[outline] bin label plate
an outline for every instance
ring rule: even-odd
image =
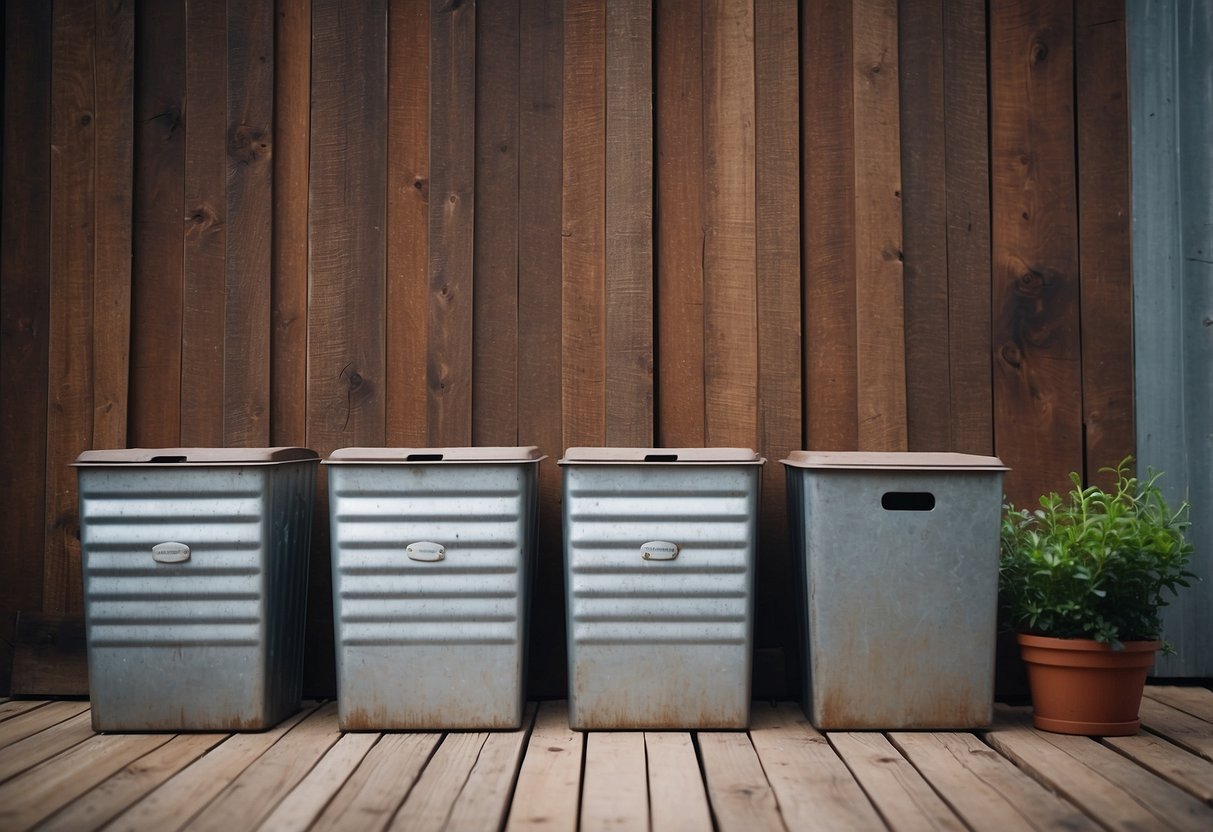
[[[156,562],[170,564],[186,562],[190,559],[191,551],[188,545],[176,542],[163,542],[152,547],[153,558]]]
[[[406,552],[409,558],[418,561],[432,562],[437,561],[442,561],[445,557],[445,549],[443,545],[437,543],[421,541],[410,544],[406,547]]]
[[[661,541],[651,541],[642,545],[641,552],[643,559],[648,560],[672,560],[677,558],[680,550],[678,545],[674,543]]]

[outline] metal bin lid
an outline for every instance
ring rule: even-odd
[[[781,460],[783,464],[792,467],[811,469],[911,470],[962,471],[1005,471],[1010,470],[996,457],[958,453],[928,452],[801,451],[791,451],[787,459]]]
[[[325,464],[401,464],[440,463],[513,463],[537,462],[546,458],[535,445],[515,447],[441,447],[435,448],[365,447],[350,447],[336,450],[325,460]]]
[[[745,464],[760,465],[767,461],[750,448],[623,448],[601,447],[575,447],[567,449],[564,457],[558,464],[651,464],[655,463],[676,464]]]
[[[269,464],[309,460],[317,460],[319,456],[315,451],[300,447],[269,447],[265,448],[215,448],[103,449],[86,451],[80,454],[73,465],[82,467],[108,465],[192,465],[205,466],[226,465]]]

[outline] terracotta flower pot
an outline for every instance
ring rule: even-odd
[[[1034,710],[1033,724],[1039,729],[1058,733],[1101,736],[1123,736],[1135,734],[1140,726],[1138,712],[1147,674],[1161,645],[1159,641],[1125,642],[1123,650],[1115,650],[1094,640],[1053,638],[1021,634],[1017,638],[1027,670]]]

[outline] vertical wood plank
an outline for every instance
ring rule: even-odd
[[[430,444],[436,446],[465,446],[472,442],[473,227],[474,223],[476,28],[476,6],[447,0],[432,0],[430,30],[431,201],[429,215],[429,236],[428,411]]]
[[[646,732],[644,736],[651,821],[653,832],[694,832],[712,827],[710,812],[702,775],[691,734],[678,732]]]
[[[797,614],[787,587],[793,584],[787,527],[786,474],[777,460],[802,447],[801,299],[799,229],[800,205],[799,180],[799,94],[798,73],[799,39],[796,7],[771,0],[756,0],[755,15],[756,93],[756,173],[756,244],[759,448],[769,461],[762,474],[761,542],[757,592],[763,600],[755,622],[757,644],[782,646],[789,679],[801,678],[795,661]]]
[[[951,411],[950,416],[952,451],[987,455],[993,453],[993,431],[991,349],[991,275],[987,61],[986,39],[972,35],[986,30],[986,3],[982,0],[944,0],[944,84],[947,223],[947,250]]]
[[[349,7],[330,0],[313,3],[312,102],[309,230],[311,282],[309,314],[308,444],[322,454],[349,445],[381,445],[384,439],[384,358],[386,111],[386,0]]]
[[[517,209],[519,216],[518,304],[526,325],[519,329],[518,384],[518,442],[523,445],[536,445],[549,456],[539,467],[539,544],[532,609],[529,691],[538,696],[563,695],[567,691],[561,521],[561,476],[555,462],[563,449],[561,355],[562,314],[561,253],[563,0],[522,3],[520,26],[519,133],[519,185]]]
[[[993,298],[994,387],[996,451],[1011,468],[1004,488],[1016,505],[1034,504],[1039,493],[1066,488],[1068,471],[1082,471],[1081,382],[1079,343],[1073,96],[1073,9],[1035,0],[1000,4],[991,9],[991,149],[994,265]]]
[[[50,4],[34,0],[5,4],[4,97],[2,189],[3,214],[0,235],[0,264],[4,277],[0,284],[0,449],[6,462],[0,469],[0,513],[5,531],[0,546],[0,609],[5,610],[0,626],[8,634],[15,610],[41,608],[46,537],[45,509],[50,292],[50,262],[51,12]],[[7,652],[0,660],[0,682],[7,691],[10,666]]]
[[[99,0],[96,6],[94,120],[95,155],[93,333],[93,448],[124,448],[127,438],[130,335],[133,149],[134,0]]]
[[[184,290],[184,248],[183,221],[185,166],[186,17],[184,3],[161,3],[137,7],[135,98],[134,244],[133,249],[129,443],[137,447],[172,447],[180,445],[182,342]]]
[[[475,221],[473,258],[471,436],[474,446],[516,446],[518,439],[518,363],[519,357],[518,236],[521,211],[526,209],[519,202],[519,79],[520,61],[519,2],[486,3],[479,10],[476,28],[475,113]]]
[[[387,167],[387,0],[348,5],[332,0],[314,0],[312,24],[310,160],[309,175],[309,294],[306,338],[308,351],[307,445],[323,455],[343,446],[381,446],[386,439],[386,347],[385,343]],[[317,481],[308,618],[322,640],[332,633],[326,478],[322,474]],[[332,650],[314,647],[308,651],[306,677],[319,693],[333,691]]]
[[[586,747],[583,778],[580,829],[588,831],[611,829],[649,830],[650,820],[644,735],[639,732],[594,732],[586,735]]]
[[[427,425],[427,330],[429,295],[429,97],[430,5],[428,0],[393,0],[389,7],[388,106],[387,364],[387,444],[408,447],[425,446],[429,440]]]
[[[311,0],[277,0],[275,28],[273,194],[270,360],[270,443],[274,445],[303,445],[306,441],[307,401],[308,243],[308,180],[311,92]]]
[[[904,305],[901,228],[902,224],[898,89],[897,0],[855,0],[853,10],[855,78],[854,82],[856,299],[857,319],[858,440],[860,449],[897,451],[907,449]]]
[[[701,763],[714,817],[719,828],[725,830],[765,829],[780,830],[787,828],[780,815],[776,798],[749,737],[746,733],[717,733],[701,732],[698,736]]]
[[[225,352],[230,346],[226,341],[225,265],[230,221],[227,208],[227,148],[226,136],[228,79],[227,66],[227,5],[225,0],[194,0],[186,3],[185,72],[184,278],[181,347],[180,443],[184,446],[216,447],[224,445],[225,397]]]
[[[806,447],[813,449],[843,450],[859,448],[858,414],[855,274],[855,148],[853,132],[853,76],[852,13],[849,3],[831,4],[802,0],[802,119],[804,276],[803,280]]]
[[[902,172],[903,245],[907,444],[910,451],[952,451],[950,370],[947,226],[945,57],[943,0],[920,0],[898,4],[898,56],[900,107],[900,157]]]
[[[697,447],[705,444],[704,289],[704,161],[702,4],[667,0],[656,0],[655,13],[657,110],[654,115],[657,150],[656,275],[657,360],[659,388],[656,392],[657,419],[657,445],[669,447]]]
[[[521,764],[506,826],[508,831],[576,828],[582,768],[582,750],[586,734],[568,728],[567,703],[549,701],[540,704],[534,726]]]
[[[94,156],[94,12],[92,0],[56,3],[52,36],[51,128],[50,325],[49,335],[46,486],[46,558],[43,571],[43,610],[60,613],[81,608],[77,503],[74,470],[67,466],[79,452],[91,446],[93,409],[92,356],[95,161]]]
[[[273,3],[231,4],[228,11],[227,54],[228,73],[226,123],[227,246],[226,275],[223,443],[227,446],[267,446],[270,434],[270,376],[272,271],[274,34],[275,21]]]
[[[562,228],[562,413],[564,446],[600,446],[605,444],[605,144],[606,100],[605,11],[601,0],[569,0],[565,3]]]
[[[1083,424],[1085,429],[1085,481],[1110,487],[1115,476],[1100,469],[1114,467],[1134,450],[1132,300],[1130,237],[1130,161],[1124,0],[1075,3],[1075,57],[1078,160],[1078,236],[1081,303]]]
[[[709,446],[756,447],[758,440],[758,375],[756,242],[754,13],[752,0],[715,0],[704,4],[704,81],[705,179],[708,184],[705,202],[704,274],[706,441]]]
[[[606,4],[606,201],[605,213],[606,367],[605,384],[607,445],[648,447],[653,444],[653,357],[652,302],[653,259],[652,36],[650,0],[614,0]]]

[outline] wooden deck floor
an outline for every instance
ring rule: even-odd
[[[1148,730],[1133,738],[1096,740],[1039,733],[1029,727],[1026,711],[1001,707],[995,729],[977,733],[817,733],[793,704],[755,704],[750,732],[580,733],[568,730],[564,702],[531,706],[526,730],[510,733],[340,734],[333,704],[313,704],[274,730],[261,734],[94,735],[86,701],[8,701],[0,703],[0,830],[236,830],[640,829],[664,830],[937,829],[1213,829],[1213,692],[1203,688],[1151,687],[1141,713]]]

